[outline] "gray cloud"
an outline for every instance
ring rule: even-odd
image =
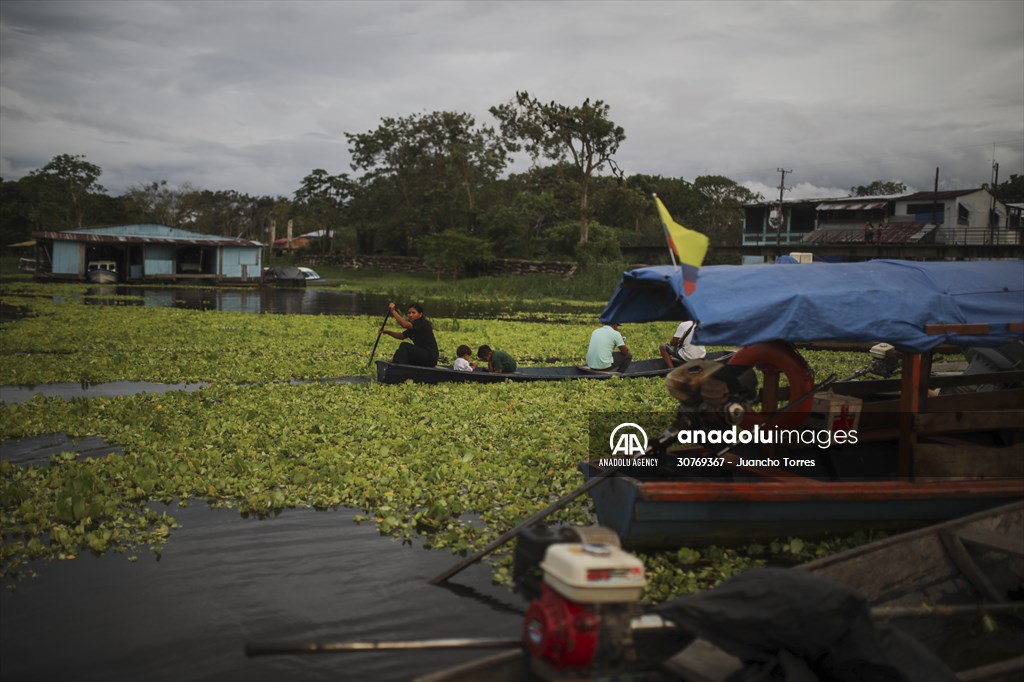
[[[571,106],[589,97],[609,103],[612,117],[628,134],[616,160],[626,172],[692,178],[704,174],[723,174],[752,188],[778,186],[777,167],[793,169],[791,195],[822,196],[880,179],[899,180],[916,189],[930,188],[938,166],[943,187],[972,187],[991,180],[992,159],[1000,163],[1000,179],[1024,171],[1024,3],[1013,1],[935,2],[386,2],[69,2],[4,0],[0,10],[0,172],[6,180],[21,176],[62,153],[81,154],[104,169],[103,184],[114,193],[134,184],[158,181],[259,194],[290,195],[313,168],[350,172],[345,134],[373,130],[382,118],[445,110],[471,113],[481,125],[493,123],[487,108],[510,99],[518,89]]]

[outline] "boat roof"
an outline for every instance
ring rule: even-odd
[[[902,350],[923,352],[945,343],[966,346],[998,346],[1024,336],[1024,261],[921,262],[894,260],[875,260],[856,263],[777,264],[708,266],[700,268],[697,291],[684,297],[681,269],[673,266],[653,266],[627,271],[600,317],[602,323],[697,320],[696,342],[705,345],[745,345],[773,340],[796,342],[833,341],[856,342],[888,342]],[[988,325],[974,329],[942,329],[941,325]]]

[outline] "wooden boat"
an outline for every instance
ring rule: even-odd
[[[811,538],[851,533],[861,530],[898,530],[943,521],[1024,498],[1024,478],[1005,478],[968,481],[941,480],[925,481],[893,480],[829,480],[798,476],[781,479],[757,477],[735,480],[720,478],[665,479],[626,473],[610,477],[590,491],[599,523],[614,529],[626,547],[649,548],[746,544],[790,537]],[[587,480],[602,471],[593,461],[580,465]]]
[[[961,680],[997,682],[1024,679],[1024,625],[1009,607],[1024,594],[1024,502],[1017,502],[884,539],[790,568],[828,578],[856,589],[869,604],[876,623],[893,624],[934,654]],[[701,638],[636,679],[714,682],[737,672],[741,662]],[[416,682],[447,682],[451,680],[485,680],[495,682],[544,679],[533,673],[527,653],[522,648],[510,649],[416,678]],[[997,626],[989,632],[978,626],[983,613]]]
[[[377,361],[377,382],[387,384],[399,384],[409,380],[417,383],[434,384],[448,382],[475,382],[479,383],[549,381],[556,381],[572,379],[608,379],[614,377],[622,378],[663,377],[671,371],[661,359],[633,361],[625,373],[595,370],[582,366],[521,367],[514,373],[491,373],[479,370],[471,372],[457,371],[449,367],[440,366],[431,368],[393,363],[381,360]]]
[[[932,356],[938,349],[1018,347],[1024,332],[1024,262],[920,263],[873,261],[867,263],[818,265],[801,269],[799,281],[792,281],[792,269],[767,266],[717,266],[701,269],[698,293],[684,297],[681,276],[672,268],[647,268],[627,273],[601,318],[632,322],[679,318],[699,320],[696,343],[732,343],[744,345],[729,363],[754,367],[761,373],[760,412],[746,412],[742,426],[746,429],[780,420],[786,429],[810,428],[811,400],[781,406],[790,397],[778,378],[783,373],[798,396],[815,390],[809,369],[790,342],[869,348],[876,341],[892,342],[884,354],[901,377],[836,383],[830,393],[862,401],[857,445],[705,447],[695,450],[657,452],[657,466],[630,467],[590,490],[600,524],[616,529],[627,547],[669,547],[839,533],[860,529],[913,527],[1024,499],[1024,370],[966,372],[959,376],[931,377]],[[601,472],[600,459],[617,466],[621,461],[601,456],[580,466],[588,478]],[[712,413],[702,406],[691,411],[697,421]],[[812,428],[832,430],[825,421]]]
[[[308,279],[307,275],[299,267],[285,266],[278,266],[263,269],[261,280],[263,284],[270,285],[288,287],[305,287]]]
[[[1024,502],[1013,503],[890,537],[803,564],[797,568],[853,586],[876,608],[876,613],[893,617],[920,639],[933,641],[936,634],[948,630],[943,619],[923,619],[912,613],[902,613],[926,605],[935,609],[982,604],[1003,604],[1024,598]]]
[[[99,260],[97,261],[90,261],[87,265],[87,277],[90,282],[103,284],[114,283],[118,282],[118,275],[117,262],[110,260]]]
[[[916,655],[913,645],[920,645],[933,655],[919,661],[920,668],[910,667],[919,679],[945,679],[1003,681],[1024,679],[1024,608],[1024,502],[1019,502],[901,534],[791,568],[851,587],[870,605],[876,636],[892,662],[893,652],[905,661]],[[711,682],[724,679],[742,666],[742,662],[699,639],[695,645],[666,661],[662,667],[681,680]],[[787,600],[787,596],[769,596],[761,600],[748,588],[779,576],[786,579],[759,588],[769,592],[784,584],[801,585],[804,581],[797,576],[776,574],[755,568],[743,592],[736,592],[756,611]],[[828,583],[813,581],[816,586],[831,590]],[[791,619],[779,624],[788,628],[795,626]],[[940,662],[948,671],[930,667]]]

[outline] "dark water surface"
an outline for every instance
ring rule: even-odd
[[[490,584],[490,569],[478,563],[452,578],[453,589],[428,585],[430,579],[459,560],[449,553],[407,546],[377,533],[372,524],[354,525],[354,511],[288,510],[273,519],[243,519],[236,510],[213,510],[199,503],[169,511],[184,527],[174,530],[160,560],[143,547],[134,563],[118,553],[39,565],[39,578],[22,580],[16,591],[0,593],[0,676],[3,680],[158,681],[219,680],[285,681],[290,680],[404,680],[492,652],[488,651],[443,651],[245,656],[246,642],[402,640],[449,637],[516,638],[521,627],[523,603],[511,591]]]
[[[111,397],[149,393],[157,394],[173,391],[193,392],[209,385],[204,382],[170,384],[139,381],[118,381],[93,384],[66,382],[35,385],[31,386],[0,386],[0,402],[15,404],[28,401],[38,394],[44,397],[56,397],[68,400],[79,398]],[[343,377],[337,378],[313,380],[322,383],[367,383],[371,380],[367,377]],[[294,380],[289,384],[311,383]]]
[[[404,640],[451,637],[517,638],[525,604],[506,588],[490,585],[491,568],[478,563],[454,577],[449,588],[430,586],[427,581],[459,560],[445,550],[429,551],[380,536],[372,523],[353,524],[354,511],[289,510],[269,520],[243,519],[236,510],[210,510],[204,502],[169,511],[184,527],[174,530],[159,562],[147,548],[139,548],[137,562],[115,553],[35,566],[40,577],[21,581],[14,592],[0,591],[0,680],[160,681],[223,680],[285,681],[292,680],[406,680],[492,651],[441,651],[284,655],[247,658],[244,652],[246,642]],[[90,288],[83,301],[95,305],[145,305],[269,314],[384,314],[388,298],[328,289],[249,289],[109,286]],[[203,384],[153,384],[142,382],[116,382],[95,385],[63,384],[29,387],[0,387],[0,400],[16,404],[38,393],[69,398],[199,389]],[[73,450],[92,457],[120,450],[98,439],[71,440],[63,433],[0,444],[2,458],[20,465],[44,465],[50,455]],[[497,317],[512,312],[493,306],[452,302],[427,302],[429,315],[440,317]],[[6,321],[17,319],[19,311],[11,309],[0,315]],[[544,320],[548,311],[534,311]]]
[[[125,305],[171,307],[199,310],[276,314],[350,315],[384,315],[390,299],[387,295],[356,292],[311,286],[306,288],[264,287],[253,288],[97,285],[88,288],[85,293],[68,294],[66,298],[94,305]],[[506,304],[446,299],[422,300],[428,316],[469,319],[479,318],[490,319],[513,313],[534,313],[538,322],[550,315],[565,312],[580,312],[579,306],[563,309],[556,304],[540,303],[524,309],[522,303],[512,308]],[[595,302],[589,310],[596,317],[605,304]],[[397,304],[402,308],[413,301],[398,300]]]

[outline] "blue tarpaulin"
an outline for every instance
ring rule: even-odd
[[[625,272],[618,288],[599,318],[604,322],[699,321],[696,342],[705,345],[745,345],[773,340],[796,342],[829,341],[862,342],[888,342],[902,350],[923,352],[944,343],[966,346],[997,346],[1024,336],[1019,328],[1011,330],[1008,325],[1024,323],[1024,261],[921,262],[892,260],[877,260],[855,263],[827,263],[780,267],[776,265],[707,266],[700,269],[696,293],[684,297],[680,269],[670,266],[647,267]],[[989,324],[989,334],[925,333],[926,324]]]

